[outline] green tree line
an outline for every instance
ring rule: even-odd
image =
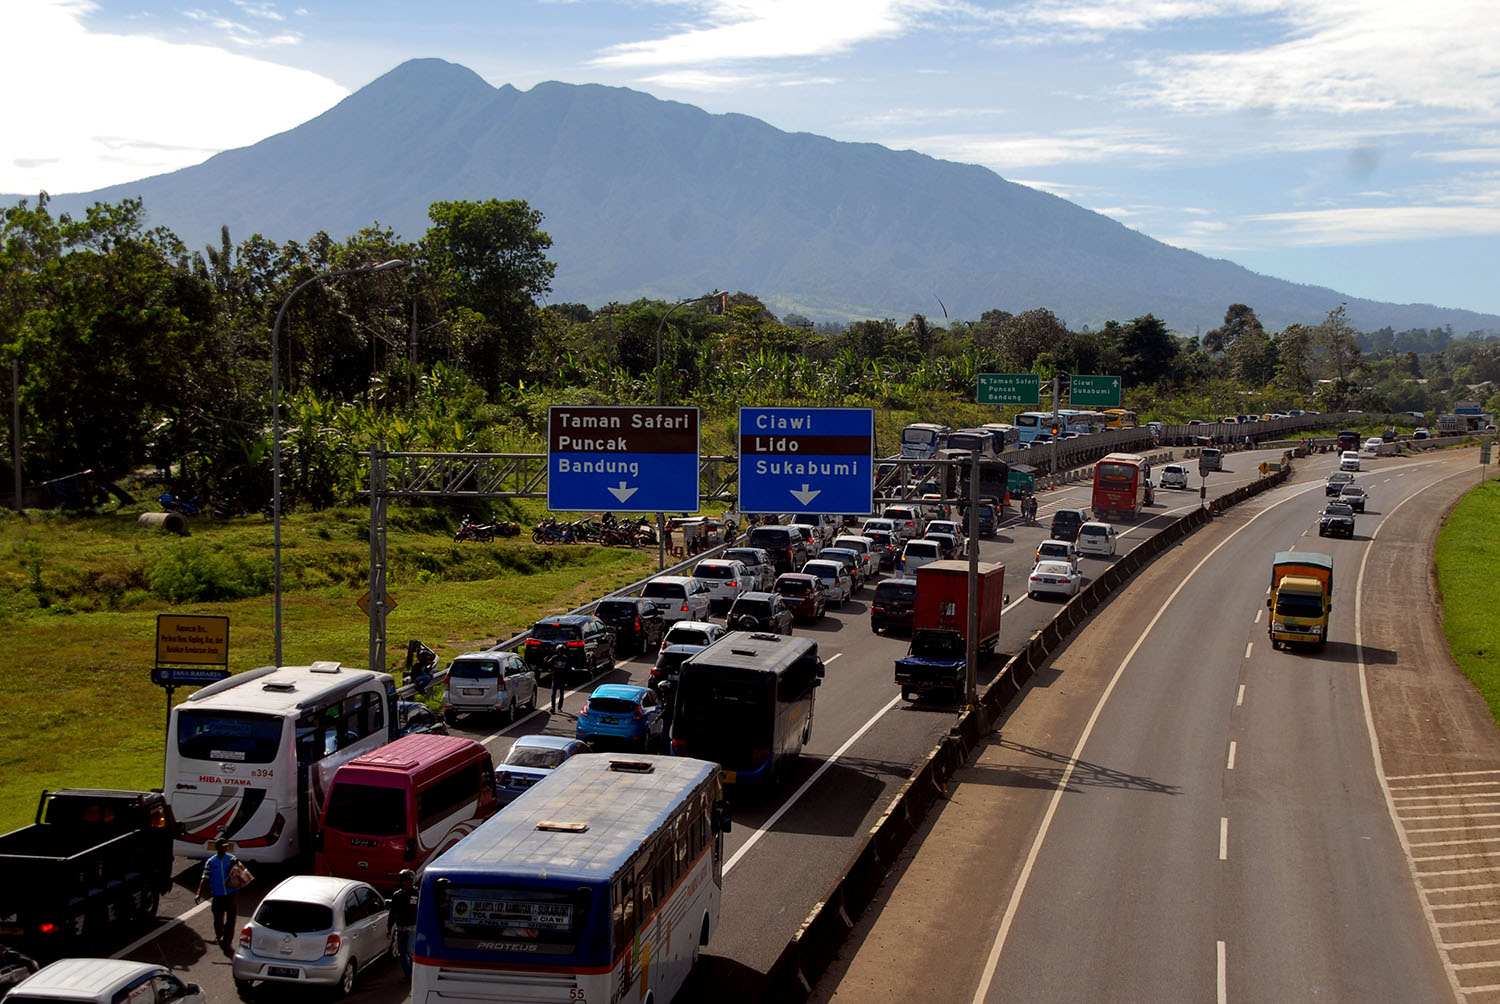
[[[702,407],[709,418],[730,416],[740,404],[860,405],[933,416],[972,398],[980,372],[1105,373],[1123,376],[1127,408],[1168,421],[1292,408],[1437,411],[1488,382],[1500,387],[1500,340],[1445,331],[1359,333],[1336,305],[1321,323],[1267,332],[1248,304],[1229,305],[1222,325],[1198,339],[1174,333],[1153,314],[1075,331],[1047,309],[986,311],[978,320],[881,319],[817,326],[795,314],[779,319],[751,293],[724,294],[682,307],[648,299],[598,306],[546,302],[555,272],[541,213],[519,200],[434,203],[425,235],[411,243],[378,224],[337,242],[324,233],[279,245],[256,234],[235,244],[226,228],[217,244],[193,251],[165,228],[149,229],[139,200],[94,205],[81,219],[51,215],[46,194],[5,209],[0,230],[0,348],[18,364],[22,465],[31,482],[90,468],[111,478],[143,467],[169,473],[180,488],[258,506],[270,495],[271,324],[293,288],[320,273],[402,259],[406,269],[315,282],[292,301],[280,338],[284,488],[289,505],[321,506],[352,497],[362,487],[357,452],[378,443],[391,449],[525,451],[542,450],[547,405],[559,403],[648,403],[657,399]]]

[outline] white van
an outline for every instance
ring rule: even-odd
[[[197,983],[185,983],[164,966],[153,963],[114,959],[72,958],[57,961],[39,970],[14,987],[5,998],[7,1004],[122,1004],[206,1004],[203,992]]]

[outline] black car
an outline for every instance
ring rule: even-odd
[[[404,701],[398,702],[397,713],[397,737],[418,733],[448,734],[447,725],[439,715],[420,702]]]
[[[1082,524],[1090,519],[1085,509],[1071,508],[1057,510],[1053,518],[1049,535],[1051,539],[1071,541],[1076,541]]]
[[[726,617],[726,622],[732,630],[769,632],[789,636],[792,632],[793,613],[780,594],[769,592],[752,591],[741,595],[732,604]]]
[[[1329,502],[1319,515],[1319,536],[1342,536],[1352,539],[1354,534],[1355,520],[1354,510],[1347,503]]]
[[[609,598],[599,602],[595,615],[614,631],[616,652],[641,653],[658,649],[666,629],[666,622],[662,611],[650,600],[640,597]]]
[[[997,524],[995,503],[993,499],[981,498],[978,505],[977,510],[979,524],[978,529],[979,535],[985,537],[993,537],[996,531]],[[961,513],[962,524],[966,533],[970,530],[968,507],[964,507]]]
[[[1344,485],[1355,482],[1355,475],[1351,472],[1337,471],[1328,475],[1325,484],[1325,496],[1339,496]]]
[[[535,669],[539,679],[549,679],[554,659],[561,658],[565,667],[574,674],[582,674],[592,677],[605,670],[613,669],[615,660],[613,631],[596,615],[566,614],[542,619],[534,624],[524,647],[524,659],[527,665]]]
[[[760,548],[768,553],[777,574],[799,569],[810,557],[807,546],[800,530],[784,525],[763,525],[750,528],[747,537],[748,546]]]
[[[912,578],[889,578],[878,582],[870,606],[871,628],[876,633],[893,628],[911,630],[916,593],[916,580]]]
[[[878,561],[878,570],[887,570],[893,568],[899,559],[901,543],[893,532],[881,530],[867,530],[862,533],[874,542],[874,548]]]

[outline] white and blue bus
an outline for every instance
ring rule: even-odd
[[[1051,434],[1053,419],[1052,412],[1033,411],[1018,413],[1013,424],[1019,435],[1019,442],[1030,443],[1034,441],[1039,433]]]
[[[901,458],[912,460],[925,460],[932,459],[939,449],[943,448],[951,430],[948,426],[935,423],[918,422],[904,426],[901,436]]]
[[[492,1004],[511,1001],[646,1002],[669,1004],[718,927],[723,882],[723,835],[730,827],[730,809],[722,794],[720,767],[712,763],[685,758],[576,754],[428,866],[422,876],[414,948],[412,1004]]]
[[[1090,435],[1104,430],[1109,424],[1110,416],[1101,412],[1072,409],[1059,409],[1059,417],[1063,427],[1063,431],[1076,433],[1080,435]]]
[[[723,766],[725,783],[770,785],[794,767],[812,732],[815,697],[825,673],[816,642],[809,638],[758,632],[730,632],[682,663],[675,692],[671,735],[673,755],[711,760]]]

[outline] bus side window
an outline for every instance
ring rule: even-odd
[[[306,712],[298,718],[296,726],[297,759],[300,764],[307,764],[316,762],[325,756],[321,725],[316,712]]]
[[[612,900],[613,943],[617,952],[631,940],[627,933],[625,923],[625,894],[629,886],[623,878],[617,878],[612,884],[611,894]]]

